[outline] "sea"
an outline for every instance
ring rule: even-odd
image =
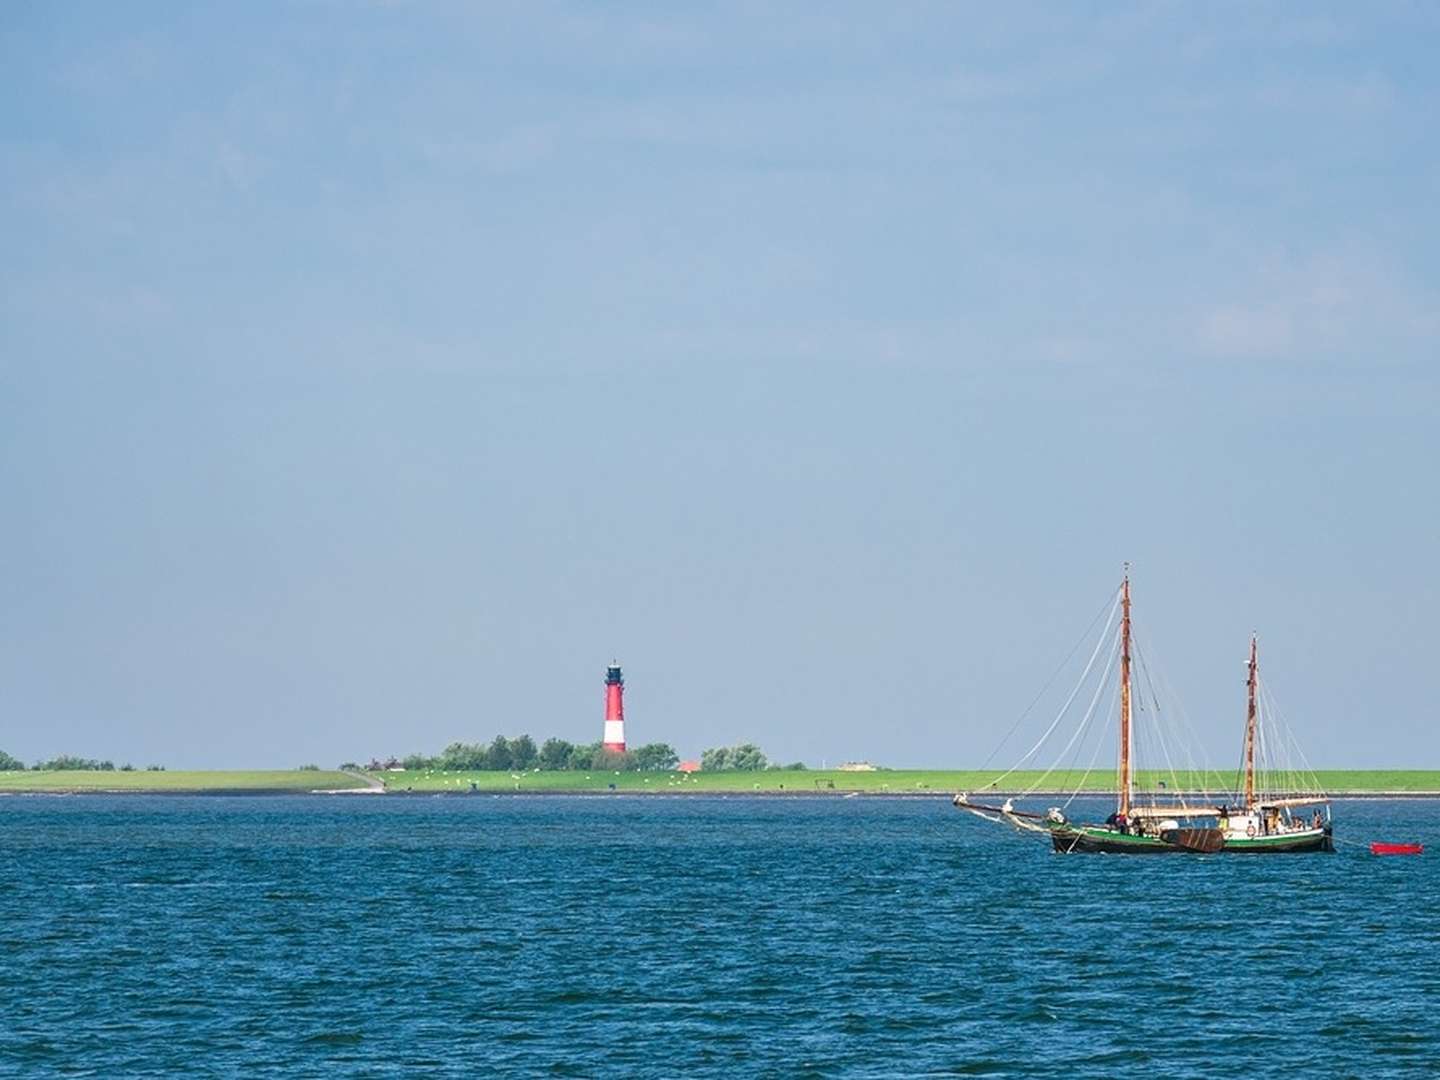
[[[360,1075],[967,1077],[1426,1077],[1440,1074],[1440,800],[1341,801],[1334,807],[1340,846],[1336,854],[1131,857],[1053,854],[1044,841],[954,810],[945,799],[660,796],[202,797],[0,796],[0,1074],[8,1076],[303,1076]],[[1423,857],[1372,857],[1369,840],[1419,840],[1433,846]],[[1070,816],[1105,810],[1075,803]]]

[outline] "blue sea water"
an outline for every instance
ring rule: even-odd
[[[1051,854],[1045,844],[955,811],[943,800],[607,797],[250,797],[0,797],[0,1071],[8,1075],[385,1075],[457,1073],[576,1076],[1426,1076],[1440,1074],[1440,849],[1419,858],[1374,858],[1358,843],[1376,838],[1438,840],[1440,802],[1343,802],[1336,809],[1341,850],[1333,855],[1126,858]]]

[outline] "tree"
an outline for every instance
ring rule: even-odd
[[[679,763],[678,755],[670,745],[662,743],[653,743],[637,747],[630,755],[634,769],[645,771],[660,771],[672,769]]]
[[[89,759],[67,754],[62,754],[47,761],[37,762],[34,768],[38,770],[49,771],[114,771],[115,767],[113,761]]]
[[[485,753],[485,768],[494,771],[507,771],[513,767],[513,752],[509,741],[502,735],[497,735]]]
[[[730,750],[730,768],[737,771],[757,771],[765,769],[767,762],[766,756],[755,744],[740,744]]]
[[[447,771],[476,770],[487,768],[487,749],[479,744],[468,744],[456,742],[447,746],[433,765]]]
[[[701,764],[703,771],[758,771],[767,768],[767,758],[756,745],[747,743],[728,748],[713,748],[702,752]]]
[[[535,765],[538,755],[536,746],[530,735],[523,734],[511,741],[510,746],[513,768],[520,770],[528,770]]]
[[[26,767],[23,762],[7,753],[0,750],[0,771],[15,771],[24,770]]]
[[[601,743],[592,743],[594,744],[574,746],[569,756],[568,769],[582,771],[588,771],[595,767],[595,760],[601,753]]]
[[[548,738],[539,750],[539,763],[541,768],[547,770],[562,770],[570,767],[570,758],[574,748],[573,744],[565,740],[557,738]]]
[[[631,771],[634,767],[629,752],[608,750],[602,746],[594,753],[591,766],[594,770],[613,771]]]
[[[400,762],[406,770],[415,771],[432,769],[438,766],[440,759],[417,753],[412,753],[404,757]],[[455,746],[464,744],[451,744]]]

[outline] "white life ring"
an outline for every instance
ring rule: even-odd
[[[1255,837],[1256,833],[1255,825],[1252,823],[1247,826],[1247,837],[1251,838]]]

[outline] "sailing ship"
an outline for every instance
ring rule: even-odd
[[[1134,670],[1130,584],[1128,567],[1102,637],[1108,636],[1118,607],[1118,691],[1119,713],[1115,811],[1099,823],[1071,822],[1062,806],[1052,806],[1043,812],[1019,809],[1009,797],[1000,806],[977,802],[964,792],[953,797],[954,806],[990,820],[1007,823],[1022,831],[1048,835],[1055,852],[1123,854],[1334,851],[1329,800],[1308,768],[1272,767],[1262,773],[1256,758],[1276,756],[1262,724],[1257,636],[1252,635],[1247,666],[1247,711],[1239,783],[1235,792],[1216,797],[1206,790],[1187,792],[1172,767],[1172,787],[1159,779],[1148,794],[1137,792],[1134,758],[1136,732]],[[1026,757],[1034,754],[1056,728],[1059,717]],[[1081,682],[1089,675],[1101,648],[1098,644]],[[1100,695],[1097,689],[1083,723],[1088,722]],[[1073,691],[1060,712],[1063,716],[1077,696]],[[1066,805],[1080,793],[1084,776]],[[1018,765],[990,786],[995,789]],[[1051,766],[1032,789],[1054,770]],[[1160,714],[1158,699],[1151,711]],[[1262,774],[1273,782],[1260,784]]]

